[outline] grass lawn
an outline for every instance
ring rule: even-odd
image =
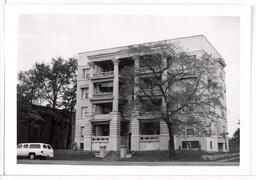
[[[164,161],[169,161],[169,152],[167,151],[147,151],[141,152],[135,152],[131,159],[125,159],[125,161]],[[190,150],[192,151],[184,150],[180,150],[176,151],[176,161],[204,161],[206,160],[202,159],[202,155],[207,155],[212,154],[210,155],[217,154],[221,154],[219,153],[209,153],[202,151]]]
[[[83,151],[63,150],[55,150],[54,153],[54,159],[57,160],[68,160],[89,161],[125,161],[146,162],[160,162],[169,161],[169,156],[168,151],[141,151],[131,152],[129,153],[133,153],[133,157],[125,159],[120,159],[120,155],[119,152],[109,152],[109,154],[103,159],[95,157],[93,152],[87,151]],[[204,161],[206,160],[202,159],[202,155],[207,155],[222,154],[220,153],[209,153],[202,151],[198,151],[178,150],[180,151],[176,151],[176,161]]]

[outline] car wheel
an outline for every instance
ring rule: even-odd
[[[35,158],[35,153],[34,155],[33,153],[29,155],[29,159],[34,160]]]

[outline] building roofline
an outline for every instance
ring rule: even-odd
[[[125,48],[131,46],[141,45],[145,45],[153,43],[166,42],[173,40],[183,39],[195,37],[200,37],[200,36],[205,38],[206,40],[207,38],[202,34],[198,35],[186,36],[175,38],[162,40],[156,41],[152,41],[141,43],[132,44],[121,46],[117,46],[109,48],[105,48],[101,49],[92,50],[80,52],[77,54],[91,53],[101,51],[107,50],[111,50],[112,48],[112,50],[120,48]],[[208,40],[206,41],[210,42]],[[216,50],[215,47],[214,49]]]
[[[148,45],[156,43],[167,42],[178,40],[187,39],[191,38],[200,37],[204,38],[209,45],[216,53],[219,57],[224,65],[224,66],[226,65],[224,59],[221,55],[212,44],[203,34],[199,34],[197,35],[185,36],[176,38],[161,40],[157,41],[153,41],[141,43],[132,44],[123,46],[118,46],[110,48],[106,48],[100,49],[95,50],[85,51],[78,53],[79,55],[82,54],[88,54],[92,53],[92,54],[88,56],[93,56],[93,53],[99,53],[100,55],[100,52],[107,51],[107,50],[110,51],[119,50],[124,50],[130,46],[147,45]]]

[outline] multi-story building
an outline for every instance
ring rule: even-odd
[[[80,149],[95,151],[99,150],[99,146],[106,146],[108,150],[118,151],[123,144],[127,145],[130,150],[142,151],[147,150],[167,150],[169,137],[167,127],[165,123],[157,118],[155,114],[145,113],[142,114],[138,111],[134,111],[127,108],[119,92],[121,84],[120,77],[120,71],[127,66],[132,66],[139,71],[140,67],[140,56],[132,56],[128,49],[133,46],[119,47],[79,53],[78,58],[78,72],[77,95],[75,135],[75,141],[78,145]],[[190,126],[181,126],[181,130],[175,134],[175,149],[199,149],[211,152],[218,151],[228,151],[228,141],[226,140],[227,128],[226,106],[225,75],[224,69],[225,63],[222,57],[203,35],[194,36],[161,41],[158,42],[178,44],[185,52],[198,58],[206,53],[211,55],[210,60],[212,67],[210,81],[214,81],[219,87],[221,106],[217,105],[212,109],[208,116],[200,117],[204,124],[206,134],[198,133],[196,129]],[[157,42],[153,42],[142,44],[149,46],[153,45]]]

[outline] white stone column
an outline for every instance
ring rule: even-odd
[[[139,151],[140,149],[140,141],[139,126],[139,118],[138,120],[139,115],[139,111],[135,111],[132,115],[131,126],[131,150],[134,151]]]
[[[121,117],[120,113],[116,112],[112,112],[111,111],[110,116],[111,119],[109,128],[110,128],[109,142],[108,146],[108,150],[119,151],[120,149],[120,125]]]
[[[115,59],[112,60],[112,61],[114,65],[114,73],[113,88],[113,95],[114,99],[113,100],[113,104],[112,111],[115,112],[119,112],[118,108],[119,98],[119,60],[115,58]]]
[[[140,141],[139,124],[139,109],[137,101],[137,97],[139,92],[139,89],[137,85],[139,81],[139,75],[138,77],[139,69],[139,56],[135,56],[133,57],[134,61],[134,67],[135,71],[134,82],[134,93],[135,109],[132,115],[132,118],[130,126],[131,134],[131,150],[137,151],[140,150]]]
[[[89,62],[89,72],[90,76],[89,83],[89,92],[88,108],[88,112],[86,116],[85,115],[85,119],[84,140],[84,150],[92,150],[92,143],[91,139],[92,135],[92,125],[90,121],[93,119],[94,111],[92,102],[90,100],[93,96],[94,88],[94,84],[92,80],[91,79],[93,76],[95,70],[95,66],[93,62]]]
[[[160,141],[159,146],[160,144],[160,150],[168,150],[169,138],[168,129],[167,124],[163,121],[161,119],[160,124]]]
[[[89,93],[88,91],[89,95],[89,100],[91,97],[92,98],[93,98],[94,88],[94,84],[92,80],[90,79],[93,77],[94,71],[94,64],[93,62],[89,62],[89,66],[90,70],[89,72],[90,76],[89,85]],[[94,112],[93,113],[94,108],[93,110],[93,105],[91,101],[90,100],[88,102],[88,112],[89,114],[93,114]]]
[[[112,61],[114,65],[114,70],[113,89],[113,96],[112,111],[110,114],[111,119],[110,124],[110,132],[108,149],[111,150],[115,151],[119,151],[120,147],[120,126],[121,116],[119,112],[118,106],[119,100],[119,61],[117,58],[113,58]]]
[[[89,150],[89,151],[93,150],[92,147],[92,140],[91,142],[92,134],[92,125],[90,121],[92,118],[93,120],[93,115],[87,115],[85,118],[86,123],[85,121],[84,137],[84,150]]]
[[[133,57],[134,61],[134,71],[135,69],[134,74],[135,72],[134,79],[134,99],[135,103],[137,100],[137,96],[139,92],[139,87],[136,85],[139,83],[139,79],[138,75],[139,71],[139,56],[135,56]],[[136,102],[135,104],[135,110],[139,110],[137,109],[139,108],[137,103]]]

